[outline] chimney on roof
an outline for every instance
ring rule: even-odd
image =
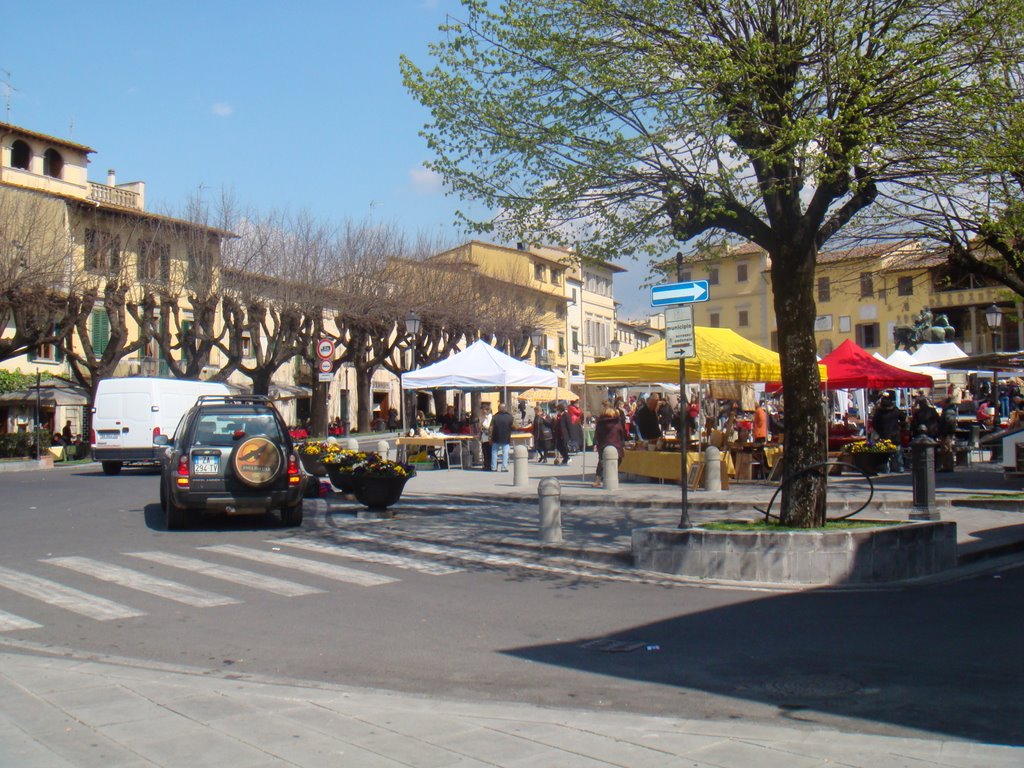
[[[107,176],[107,185],[111,187],[116,187],[116,173],[115,169],[108,169]]]

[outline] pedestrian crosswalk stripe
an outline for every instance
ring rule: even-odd
[[[42,628],[40,624],[13,614],[0,610],[0,630],[1,632],[18,630],[27,629]]]
[[[196,589],[180,583],[156,577],[127,568],[82,557],[69,556],[45,559],[42,562],[58,566],[127,588],[150,594],[177,602],[197,607],[211,607],[236,604],[242,601],[225,596]]]
[[[212,545],[199,548],[200,549],[252,560],[258,562],[301,571],[334,580],[365,586],[374,586],[397,582],[398,579],[333,564],[310,560],[276,552],[251,549],[234,545]]]
[[[96,620],[102,621],[143,616],[145,612],[72,588],[50,580],[0,567],[0,585],[18,593],[57,607],[65,609]]]
[[[156,551],[126,553],[130,556],[156,563],[197,573],[210,577],[265,591],[284,596],[293,597],[321,593],[325,590],[311,586],[230,566],[216,564],[196,558]]]
[[[351,546],[330,544],[298,538],[276,540],[276,543],[328,555],[345,557],[417,571],[433,575],[444,575],[463,572],[463,568],[427,561],[413,557],[380,552],[361,550]]]

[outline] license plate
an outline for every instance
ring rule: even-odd
[[[219,474],[219,455],[198,455],[193,457],[193,463],[192,468],[193,474],[200,475],[215,475]]]

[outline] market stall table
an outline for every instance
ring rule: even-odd
[[[676,451],[658,451],[630,449],[626,449],[619,467],[620,473],[636,475],[655,479],[672,481],[678,483],[681,478],[681,462],[680,453]],[[723,452],[721,456],[725,472],[731,476],[735,476],[735,468],[729,452]],[[693,463],[702,460],[701,454],[695,451],[689,451],[687,455],[687,471]]]
[[[451,468],[451,462],[447,460],[449,453],[449,447],[459,446],[461,465],[466,470],[466,460],[467,450],[463,447],[476,438],[472,435],[448,434],[440,434],[438,435],[410,436],[402,436],[396,439],[396,447],[398,451],[398,461],[403,462],[407,461],[409,447],[430,448],[436,449],[441,447],[445,452],[445,464],[447,469]]]

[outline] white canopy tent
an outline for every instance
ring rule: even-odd
[[[875,356],[891,365],[910,371],[932,376],[937,389],[947,384],[948,374],[944,369],[922,363],[917,360],[909,353],[904,350],[896,350],[887,358],[882,358],[877,352]]]
[[[911,356],[915,361],[915,365],[929,364],[938,361],[945,361],[967,357],[967,355],[958,345],[953,342],[923,343]]]
[[[557,386],[557,376],[554,372],[538,368],[501,352],[482,340],[477,340],[465,350],[437,363],[402,375],[401,384],[403,389],[431,389],[435,388],[492,390],[503,389],[522,389],[536,387],[552,388]]]

